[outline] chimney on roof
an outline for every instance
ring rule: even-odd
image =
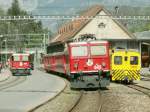
[[[115,15],[117,15],[119,11],[119,7],[117,6],[115,6]]]

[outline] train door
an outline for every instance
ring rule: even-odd
[[[117,52],[117,53],[112,54],[112,63],[111,61],[112,69],[112,74],[111,72],[112,76],[112,80],[114,81],[115,80],[119,80],[120,79],[120,75],[122,68],[123,61],[123,57],[122,53]]]
[[[129,65],[130,63],[129,67],[130,65],[129,71],[130,69],[130,73],[132,77],[132,79],[136,80],[140,80],[140,73],[141,65],[140,54],[135,52],[131,52],[129,55]]]

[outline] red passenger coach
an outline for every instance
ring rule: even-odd
[[[12,56],[10,58],[10,62],[9,63],[10,69],[13,75],[29,75],[31,70],[30,55],[31,54],[22,54],[24,53],[20,54],[16,53],[18,54],[12,54]]]
[[[47,50],[48,54],[44,56],[43,60],[44,62],[44,66],[45,70],[49,72],[52,71],[65,74],[70,78],[71,88],[94,88],[105,87],[109,85],[110,81],[110,70],[109,43],[106,41],[89,41],[85,42],[80,42],[60,43],[54,43],[47,47]]]

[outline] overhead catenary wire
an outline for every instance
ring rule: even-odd
[[[116,15],[118,16],[114,15],[102,15],[92,16],[88,16],[72,15],[34,15],[30,16],[31,15],[27,16],[0,16],[0,21],[4,21],[17,20],[60,20],[64,19],[68,20],[79,19],[87,19],[85,20],[90,19],[96,19],[94,18],[99,19],[107,19],[109,18],[117,20],[143,20],[145,21],[148,20],[146,21],[150,20],[150,15],[139,15],[131,16],[127,15],[121,16],[123,15]]]

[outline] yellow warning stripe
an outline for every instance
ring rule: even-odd
[[[139,70],[113,70],[112,73],[112,80],[124,80],[125,77],[127,77],[130,81],[131,79],[136,80],[140,80],[140,75]],[[125,73],[126,72],[128,73]]]

